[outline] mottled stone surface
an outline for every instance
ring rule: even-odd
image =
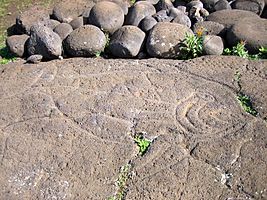
[[[208,56],[187,61],[148,59],[150,60],[105,60],[100,58],[92,59],[67,59],[35,64],[23,64],[22,61],[0,66],[0,163],[1,167],[0,180],[0,199],[107,199],[118,191],[116,183],[121,167],[131,163],[125,199],[251,199],[266,199],[267,171],[267,122],[263,120],[267,115],[266,61],[251,61],[234,57],[224,57]],[[242,92],[250,96],[259,115],[255,117],[245,112],[239,104],[236,97],[239,85],[234,81],[237,70],[241,74],[240,83]],[[138,149],[131,135],[140,132],[146,133],[146,137],[154,141],[145,156],[138,155]]]

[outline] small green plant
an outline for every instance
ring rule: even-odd
[[[228,48],[224,49],[224,55],[233,55],[238,56],[244,58],[249,58],[249,56],[248,52],[245,47],[245,42],[242,41],[240,42],[235,46],[231,49]]]
[[[237,98],[241,106],[244,110],[246,112],[254,116],[257,116],[258,113],[253,107],[250,97],[242,93],[239,93],[237,96]]]
[[[143,137],[145,136],[142,135],[138,135],[134,137],[134,140],[137,145],[138,145],[139,149],[139,154],[142,156],[146,153],[151,143],[151,141]]]
[[[267,59],[267,47],[261,47],[259,50],[259,55],[258,53],[259,57],[259,58],[263,59]]]
[[[118,179],[116,182],[116,184],[118,188],[117,192],[113,197],[109,197],[108,200],[122,200],[124,197],[126,190],[126,185],[129,178],[130,174],[131,165],[130,164],[126,164],[126,165],[121,167]]]
[[[16,60],[16,57],[13,55],[11,53],[6,46],[2,46],[1,48],[0,46],[0,57],[1,55],[2,59],[0,59],[0,64],[8,64],[6,63],[12,62]]]
[[[130,0],[131,4],[131,5],[135,4],[136,0]]]
[[[203,53],[203,36],[200,34],[193,35],[191,34],[186,34],[185,39],[182,41],[181,46],[181,58],[184,59],[190,59],[195,58],[202,55]]]

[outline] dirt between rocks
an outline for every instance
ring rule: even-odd
[[[249,61],[241,58],[209,56],[186,61],[150,59],[146,60],[116,60],[96,58],[77,58],[53,61],[36,65],[25,64],[20,60],[0,67],[0,200],[38,200],[65,199],[69,200],[90,199],[94,200],[119,199],[121,194],[125,200],[135,199],[172,200],[216,200],[267,199],[267,75],[267,61]],[[242,92],[250,97],[259,114],[255,117],[245,112],[237,100],[237,92],[241,84]],[[152,142],[147,152],[142,157],[138,152],[138,147],[132,136],[136,133],[144,133]],[[235,80],[237,72],[240,76],[237,84]]]

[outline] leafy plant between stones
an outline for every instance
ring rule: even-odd
[[[17,59],[9,50],[6,46],[0,46],[0,57],[1,55],[2,59],[0,59],[0,64],[7,64],[7,63],[15,61]]]
[[[246,42],[244,41],[240,41],[237,45],[232,47],[231,49],[229,48],[225,48],[223,54],[226,55],[231,55],[238,56],[244,58],[250,59],[251,60],[266,59],[267,57],[267,47],[263,47],[259,48],[259,53],[257,54],[249,54],[245,46],[246,44]]]
[[[100,57],[101,55],[102,54],[107,51],[108,48],[110,44],[110,36],[108,32],[101,28],[102,31],[104,32],[106,41],[104,51],[97,51],[95,54],[96,57]]]
[[[117,182],[116,180],[116,184],[118,188],[118,189],[115,195],[111,197],[108,198],[108,200],[123,200],[124,196],[125,196],[126,188],[127,184],[126,186],[128,180],[130,176],[131,164],[127,164],[123,166],[122,166],[120,170],[119,176]]]
[[[180,58],[184,60],[188,59],[192,59],[201,56],[203,53],[203,37],[202,32],[200,33],[194,34],[190,34],[186,33],[185,38],[181,43],[181,48],[180,46],[181,51],[181,55]]]

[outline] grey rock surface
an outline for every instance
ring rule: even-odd
[[[31,27],[31,29],[30,37],[28,40],[26,44],[27,50],[27,52],[29,56],[33,55],[38,54],[42,55],[44,59],[48,59],[48,60],[52,59],[57,58],[61,55],[62,51],[62,41],[60,37],[57,33],[53,32],[53,30],[47,27],[40,24],[37,24]]]
[[[151,16],[156,13],[156,10],[152,4],[146,1],[138,1],[130,8],[127,16],[126,17],[125,21],[125,25],[131,25],[138,26],[142,19],[143,19],[148,16]]]
[[[78,57],[83,56],[88,57],[93,56],[105,50],[104,49],[106,44],[106,39],[105,35],[98,27],[91,25],[86,25],[74,30],[64,41],[64,48],[65,52],[71,56]]]
[[[60,24],[56,27],[55,28],[53,31],[59,35],[62,40],[64,40],[73,30],[72,26],[70,24],[66,23],[62,23]]]
[[[29,63],[37,64],[40,63],[43,58],[43,56],[41,55],[35,54],[37,55],[32,55],[27,58],[26,62]]]
[[[227,9],[229,10],[222,10],[211,13],[207,18],[208,21],[213,21],[225,25],[226,28],[232,27],[231,26],[240,20],[244,18],[249,18],[247,17],[253,18],[256,20],[260,19],[258,15],[254,13],[249,11],[233,9],[231,10]]]
[[[253,12],[259,15],[261,15],[262,12],[265,6],[265,0],[235,0],[232,4],[232,6],[234,9],[245,10]]]
[[[138,54],[141,50],[142,49],[145,38],[145,34],[142,30],[135,26],[126,25],[121,28],[114,33],[111,38],[110,43],[108,48],[111,54],[116,57],[123,58],[129,58],[137,56]]]
[[[150,16],[146,17],[140,22],[140,27],[142,31],[147,32],[153,28],[157,23],[156,19]]]
[[[209,55],[221,55],[223,52],[224,48],[224,44],[222,38],[220,36],[212,35],[205,35],[203,41],[203,50],[204,54]]]
[[[80,16],[86,11],[88,11],[89,12],[92,7],[93,7],[95,3],[93,1],[81,0],[73,0],[71,1],[67,0],[63,0],[65,1],[61,1],[56,4],[53,9],[53,17],[59,21],[62,22],[68,23],[72,21],[74,19]]]
[[[231,199],[266,199],[267,161],[266,153],[267,129],[266,123],[263,119],[267,116],[266,61],[251,61],[235,57],[226,57],[209,56],[187,61],[150,59],[144,60],[71,59],[54,61],[35,65],[29,64],[25,65],[20,61],[0,66],[0,160],[1,164],[0,183],[0,199],[24,200],[33,199],[107,199],[121,190],[116,186],[122,167],[129,164],[128,172],[124,174],[127,179],[125,186],[125,199],[155,199],[159,200],[172,199]],[[242,91],[251,97],[259,116],[255,117],[245,112],[235,97],[239,87],[233,80],[238,69],[241,76]],[[147,138],[153,140],[149,149],[142,157],[138,153],[138,148],[131,134],[145,132]]]
[[[181,24],[187,26],[189,29],[191,26],[191,22],[190,18],[186,15],[182,13],[181,13],[173,19],[172,22],[175,23]]]
[[[225,28],[225,26],[219,23],[211,21],[202,21],[204,22],[199,22],[194,24],[192,28],[193,32],[196,33],[200,31],[204,33],[203,34],[213,35],[217,35],[224,36],[226,31]]]
[[[39,6],[33,6],[24,12],[19,15],[16,19],[16,28],[18,31],[19,32],[24,34],[24,33],[29,35],[30,34],[30,30],[32,26],[41,21],[49,20],[49,11]]]
[[[89,23],[98,27],[111,34],[112,34],[117,30],[122,27],[122,26],[124,22],[124,13],[122,9],[118,4],[108,1],[100,1],[91,9],[89,17]]]
[[[25,34],[23,35],[15,35],[11,36],[6,39],[6,44],[11,53],[12,53],[17,56],[20,57],[26,56],[25,55],[25,44],[29,37],[29,36]]]
[[[260,19],[248,18],[244,18],[238,22],[233,25],[227,32],[227,42],[232,46],[237,44],[238,42],[243,41],[246,43],[246,47],[249,52],[249,53],[253,54],[254,53],[258,53],[258,49],[262,47],[266,47],[267,45],[267,36],[266,32],[267,28],[267,20],[259,18]]]
[[[232,9],[228,1],[226,0],[220,0],[216,2],[214,6],[214,10],[217,11],[227,9]]]
[[[183,41],[187,33],[188,34],[193,34],[193,32],[186,26],[181,24],[165,22],[158,22],[149,33],[146,45],[147,51],[149,55],[153,57],[168,58],[177,58],[180,54],[181,52],[179,44]]]
[[[80,16],[82,17],[78,17],[72,20],[69,24],[72,26],[73,30],[74,30],[84,25],[84,17]]]

